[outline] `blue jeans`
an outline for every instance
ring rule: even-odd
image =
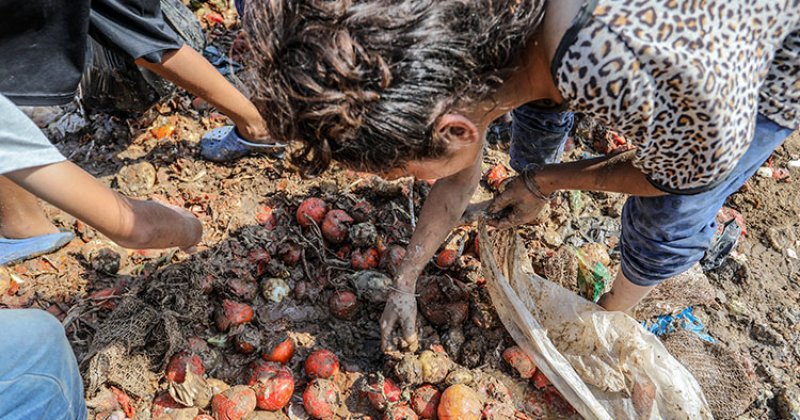
[[[748,150],[726,180],[708,191],[694,195],[667,195],[659,197],[644,197],[630,196],[624,206],[621,219],[622,231],[620,240],[621,270],[630,281],[641,286],[651,286],[682,273],[701,260],[710,245],[717,228],[715,217],[729,195],[737,191],[758,169],[793,131],[783,127],[758,114],[754,137]],[[534,108],[526,106],[514,111],[513,118],[511,156],[512,167],[518,172],[530,163],[550,163],[558,161],[572,123],[572,115],[539,112]]]
[[[58,419],[81,420],[86,419],[87,415],[83,392],[83,387],[76,360],[61,324],[56,318],[44,311],[31,309],[0,309],[0,331],[2,335],[0,342],[0,419],[6,420],[29,419]]]

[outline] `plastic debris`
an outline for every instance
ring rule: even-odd
[[[583,198],[582,196],[582,192],[578,190],[570,190],[568,195],[569,205],[573,215],[577,216],[581,214],[584,208]]]
[[[742,234],[742,229],[735,217],[723,224],[722,232],[717,234],[712,242],[712,244],[706,252],[701,264],[705,271],[711,271],[719,268],[734,248],[739,238]]]
[[[578,271],[577,278],[580,294],[593,302],[597,302],[607,286],[612,280],[611,274],[607,267],[610,262],[610,258],[604,245],[597,243],[588,243],[575,251],[578,261]]]
[[[642,321],[642,326],[656,336],[661,336],[673,332],[677,327],[696,334],[701,339],[713,344],[717,341],[703,330],[705,329],[703,324],[693,313],[693,307],[689,307],[675,315],[663,315],[658,317],[648,325],[647,321]]]
[[[216,47],[212,45],[208,45],[203,51],[203,56],[224,76],[240,71],[244,67],[239,63],[229,58]]]
[[[718,213],[716,217],[716,222],[718,225],[717,231],[717,235],[721,235],[725,225],[729,220],[735,219],[737,223],[741,229],[741,235],[746,237],[747,233],[747,229],[746,224],[744,218],[741,213],[731,208],[727,207],[723,207]]]
[[[756,175],[758,176],[766,178],[771,178],[773,175],[773,169],[770,167],[761,167],[757,170]]]

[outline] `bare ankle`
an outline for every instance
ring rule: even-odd
[[[24,221],[20,223],[6,223],[0,224],[0,236],[9,239],[24,239],[44,235],[51,234],[60,232],[57,227],[47,220],[43,223],[28,221]]]

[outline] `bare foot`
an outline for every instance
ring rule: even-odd
[[[0,236],[10,239],[21,239],[54,233],[58,233],[58,229],[46,218],[35,197],[6,178],[0,176]]]

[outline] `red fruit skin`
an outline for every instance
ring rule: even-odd
[[[374,213],[374,207],[367,201],[360,201],[352,207],[350,212],[354,220],[359,223],[363,223],[369,221]]]
[[[478,394],[470,388],[461,384],[457,384],[451,386],[444,391],[440,399],[440,403],[437,409],[437,415],[440,420],[479,420],[481,417],[483,405],[480,401]]]
[[[388,404],[399,402],[401,395],[401,390],[390,378],[383,378],[383,384],[381,385],[380,381],[373,381],[376,383],[370,383],[370,389],[368,392],[368,398],[372,406],[377,410],[381,411],[385,410]]]
[[[357,250],[352,253],[351,260],[351,264],[354,269],[361,270],[369,270],[378,267],[379,263],[379,254],[375,249],[369,248],[365,250]]]
[[[163,391],[163,392],[156,396],[153,401],[151,408],[151,415],[153,418],[157,418],[166,414],[172,409],[176,409],[185,408],[183,405],[177,402],[171,397],[167,391]]]
[[[304,364],[304,368],[307,375],[311,378],[317,378],[328,379],[339,373],[339,361],[335,354],[325,349],[319,349],[312,353],[306,360]]]
[[[260,336],[257,330],[251,327],[233,337],[234,348],[240,353],[245,354],[250,354],[256,351],[260,346]]]
[[[546,388],[549,384],[550,386],[550,382],[546,376],[539,370],[537,370],[533,377],[533,382],[535,387],[540,390]]]
[[[251,306],[243,303],[236,302],[231,300],[225,299],[222,306],[222,310],[217,312],[216,324],[218,329],[221,331],[227,331],[232,326],[243,324],[251,321],[254,316],[254,312]]]
[[[343,245],[337,252],[336,254],[339,259],[345,260],[349,258],[350,256],[351,249],[349,245]]]
[[[474,253],[477,259],[480,260],[480,244],[478,235],[475,235],[475,237],[473,241],[473,247]]]
[[[536,371],[536,367],[534,363],[520,347],[516,346],[513,346],[508,348],[504,351],[502,356],[504,360],[518,372],[521,378],[526,379],[533,377]]]
[[[398,245],[391,245],[382,255],[380,261],[380,267],[388,271],[392,275],[396,275],[399,268],[406,255],[406,249]]]
[[[202,360],[199,356],[182,351],[173,355],[166,368],[166,376],[169,381],[180,384],[184,382],[187,369],[191,370],[194,375],[203,375],[205,371]]]
[[[315,418],[325,420],[333,418],[334,414],[340,403],[338,390],[332,381],[324,379],[314,379],[308,385],[303,394],[303,403],[307,414]]]
[[[284,407],[290,400],[293,393],[295,384],[290,371],[285,367],[279,364],[272,362],[259,361],[255,363],[255,367],[248,383],[254,390],[256,394],[257,407],[263,410],[272,411],[277,411]]]
[[[438,254],[436,261],[436,265],[441,268],[448,268],[453,266],[456,262],[459,256],[458,251],[450,249],[445,249]]]
[[[123,391],[113,386],[110,387],[112,393],[122,409],[126,416],[131,419],[134,418],[135,413],[135,409],[133,408],[131,398]]]
[[[291,338],[287,338],[280,342],[268,351],[266,351],[261,355],[264,360],[283,364],[287,364],[294,355],[295,348],[293,340]]]
[[[417,414],[406,404],[399,404],[394,406],[387,409],[383,417],[383,420],[417,420],[418,418]]]
[[[329,307],[332,315],[338,319],[347,320],[353,319],[353,318],[358,312],[360,305],[355,294],[350,291],[336,291],[331,297],[329,301]]]
[[[327,211],[327,204],[321,199],[312,197],[307,199],[301,203],[296,213],[296,217],[298,224],[305,228],[309,227],[313,223],[320,224],[323,220]]]
[[[496,165],[490,169],[486,176],[487,182],[493,189],[498,190],[504,181],[509,178],[509,174],[507,169],[502,165]]]
[[[273,230],[277,225],[277,220],[275,216],[272,208],[268,206],[264,206],[262,210],[256,214],[256,218],[257,222],[268,230]]]
[[[411,400],[411,407],[420,418],[425,419],[437,419],[437,410],[441,394],[433,385],[425,384],[414,391]]]
[[[249,387],[238,385],[214,396],[211,404],[213,417],[218,420],[241,420],[255,410],[256,406],[256,399],[255,392]]]
[[[355,220],[342,210],[334,209],[327,213],[322,223],[321,230],[323,237],[329,242],[335,244],[341,243],[349,237],[349,225]]]
[[[212,416],[205,414],[202,414],[195,416],[193,420],[215,420]]]

